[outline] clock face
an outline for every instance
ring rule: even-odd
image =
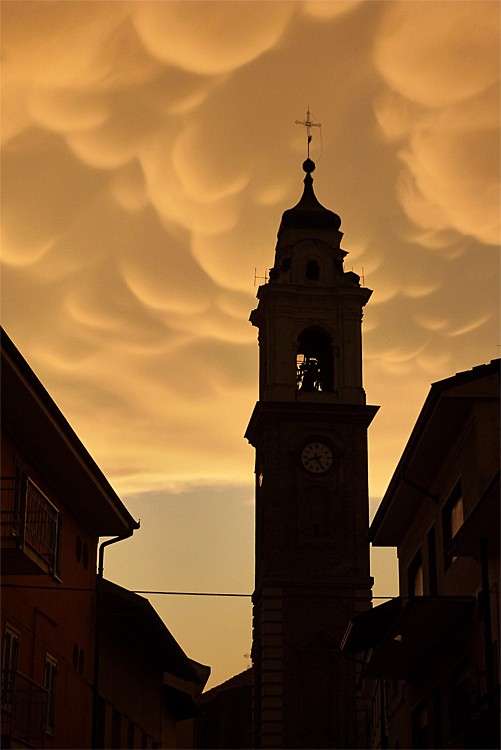
[[[332,449],[327,445],[320,441],[313,441],[304,446],[301,453],[301,461],[304,469],[313,474],[322,474],[330,470],[333,464],[333,456]]]

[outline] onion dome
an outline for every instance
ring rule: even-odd
[[[304,179],[304,192],[298,204],[292,208],[285,211],[282,216],[280,230],[287,229],[298,229],[339,230],[341,223],[341,219],[337,214],[321,205],[314,194],[313,187],[313,179],[311,175],[315,168],[315,163],[308,157],[302,165],[306,175]]]

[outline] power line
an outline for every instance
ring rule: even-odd
[[[251,598],[253,594],[241,593],[215,592],[185,592],[165,591],[143,590],[137,590],[132,593],[148,595],[167,595],[190,596],[215,597],[230,597]]]
[[[136,590],[126,589],[126,590],[139,595],[158,595],[202,597],[221,597],[246,598],[251,599],[254,594],[248,593],[224,592],[200,592],[178,591],[156,590]],[[58,586],[30,585],[10,583],[2,583],[2,587],[31,590],[65,591],[94,593],[97,589],[88,587],[72,587]],[[343,596],[339,595],[326,596],[326,598],[341,599],[353,599],[363,601],[367,601],[366,597]],[[395,598],[395,594],[385,596],[372,596],[371,600],[390,599]],[[292,596],[286,594],[284,598],[289,598]],[[304,594],[297,594],[297,596],[304,596]]]

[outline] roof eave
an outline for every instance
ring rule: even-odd
[[[72,499],[72,509],[93,532],[100,536],[122,535],[140,527],[129,512],[45,388],[2,328],[1,346],[2,350],[2,426],[49,478],[57,492],[63,497]],[[39,440],[42,433],[45,440]]]

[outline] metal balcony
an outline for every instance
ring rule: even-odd
[[[37,748],[44,747],[43,739],[45,731],[44,723],[45,717],[45,708],[47,697],[47,690],[41,685],[25,675],[16,671],[7,673],[2,676],[1,726],[2,746],[6,748],[22,747],[31,748]]]
[[[1,477],[1,558],[3,575],[48,574],[57,579],[59,572],[59,567],[61,532],[61,516],[58,509],[26,474],[20,471],[14,477]]]

